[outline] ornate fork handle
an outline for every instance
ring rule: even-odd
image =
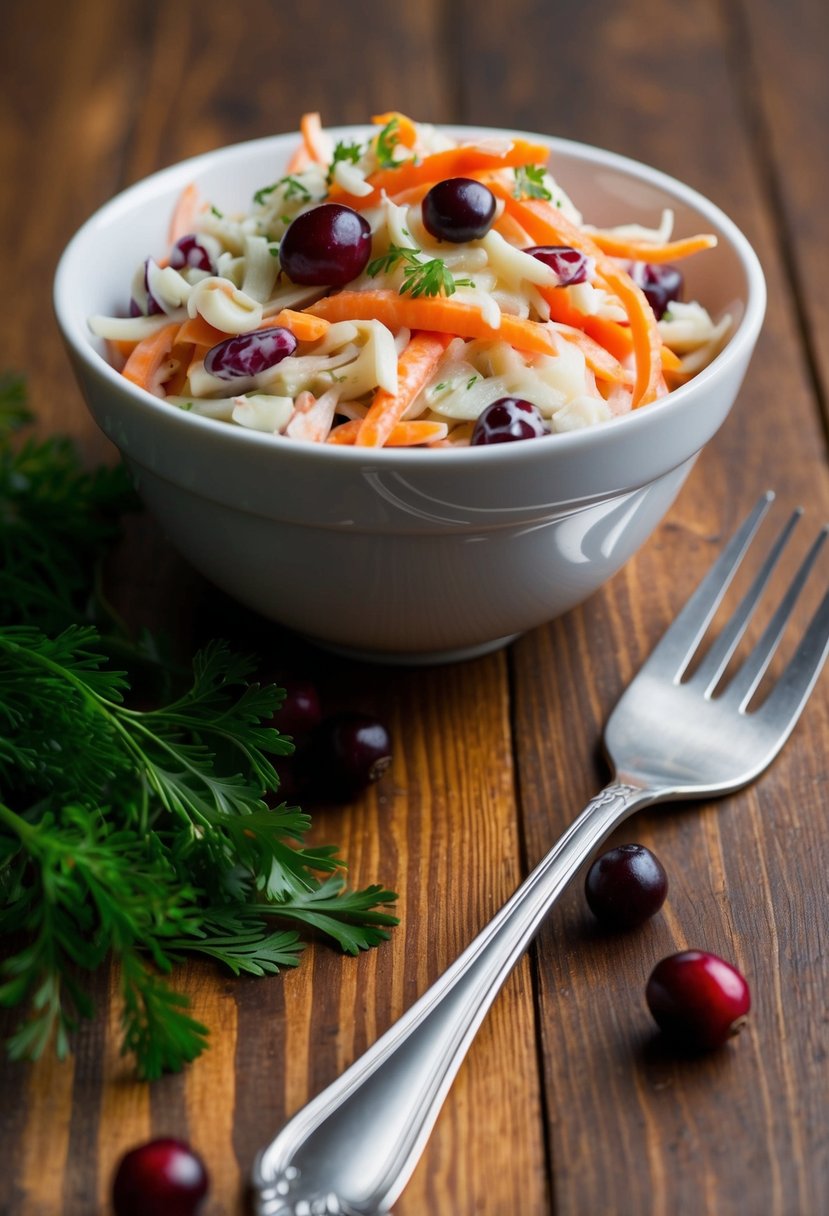
[[[433,986],[345,1073],[297,1113],[257,1159],[253,1174],[256,1216],[378,1216],[389,1211],[411,1175],[462,1060],[495,997],[560,893],[581,865],[619,823],[644,805],[658,801],[661,792],[613,781],[594,798],[504,906]]]

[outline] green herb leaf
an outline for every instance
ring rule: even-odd
[[[442,259],[435,258],[422,261],[420,248],[392,245],[386,253],[377,257],[368,264],[366,272],[370,277],[389,272],[399,265],[403,264],[403,282],[398,294],[409,294],[414,297],[423,296],[453,295],[458,285],[475,286],[470,278],[455,278]]]
[[[528,165],[517,167],[514,171],[515,183],[513,191],[514,197],[518,199],[527,198],[543,199],[548,201],[552,199],[552,194],[545,182],[545,169],[541,166]]]
[[[326,177],[326,183],[330,186],[333,180],[335,165],[341,162],[357,164],[363,155],[363,149],[359,144],[353,141],[347,142],[339,140],[335,146]]]
[[[196,654],[186,681],[162,640],[146,633],[132,640],[100,595],[100,562],[117,532],[118,517],[136,504],[123,470],[83,471],[68,440],[16,441],[30,417],[18,378],[0,382],[0,784],[0,1005],[21,1010],[6,1047],[15,1058],[35,1058],[50,1046],[66,1056],[79,1019],[95,1015],[86,978],[112,956],[119,965],[124,1002],[123,1049],[134,1054],[139,1074],[149,1079],[181,1067],[204,1050],[208,1031],[188,1013],[187,1000],[168,979],[182,953],[201,953],[237,974],[263,975],[297,965],[303,945],[296,928],[273,930],[271,918],[288,918],[353,952],[380,941],[396,919],[387,909],[395,896],[378,886],[346,892],[341,874],[345,864],[334,845],[305,846],[310,819],[301,809],[277,803],[279,783],[272,758],[289,753],[293,745],[269,725],[284,694],[254,681],[254,662],[216,640]],[[138,709],[132,702],[135,669],[150,663],[175,690]],[[117,650],[127,663],[123,670],[110,657]]]
[[[304,201],[310,201],[312,197],[311,191],[296,177],[288,174],[272,184],[257,190],[254,194],[253,199],[256,204],[263,205],[271,194],[278,190],[282,190],[282,197],[286,200],[294,198]]]

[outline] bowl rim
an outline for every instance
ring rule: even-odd
[[[53,306],[61,335],[71,352],[118,391],[156,417],[163,427],[198,428],[206,437],[224,435],[228,443],[334,461],[343,468],[350,461],[365,467],[367,463],[420,468],[432,453],[418,448],[358,448],[287,439],[174,408],[124,379],[81,331],[86,318],[78,319],[68,299],[71,291],[70,268],[75,251],[94,229],[133,204],[137,195],[163,190],[166,180],[194,176],[207,170],[219,158],[271,150],[300,137],[298,132],[282,132],[226,145],[191,156],[145,176],[124,188],[94,211],[69,239],[57,263],[53,287]],[[767,291],[760,260],[748,239],[729,215],[703,194],[664,171],[625,155],[575,140],[517,129],[441,122],[435,129],[463,138],[523,138],[548,144],[552,162],[558,153],[613,170],[664,191],[710,220],[737,256],[746,278],[747,288],[743,313],[732,336],[711,363],[685,384],[643,408],[583,428],[544,436],[539,442],[552,445],[563,454],[613,442],[621,430],[632,439],[637,430],[648,429],[652,422],[683,410],[689,399],[723,376],[755,343],[765,315]],[[528,455],[524,443],[441,449],[437,459],[446,470],[457,463],[468,468],[475,462],[520,460]],[[377,130],[367,123],[326,127],[333,138],[353,138]]]

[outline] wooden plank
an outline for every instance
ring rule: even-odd
[[[751,5],[734,0],[727,6],[732,34],[734,69],[745,96],[745,105],[756,130],[756,152],[769,205],[777,214],[779,254],[791,301],[798,319],[825,416],[829,417],[829,352],[824,338],[829,322],[825,285],[829,271],[829,249],[825,235],[823,209],[818,202],[827,183],[826,131],[829,126],[829,87],[824,66],[829,58],[829,34],[825,5],[818,0],[799,0],[784,7],[765,0]]]
[[[813,791],[821,776],[828,699],[825,681],[789,749],[759,786],[714,808],[645,815],[619,837],[652,845],[669,870],[672,886],[666,911],[639,933],[612,939],[593,928],[576,884],[539,939],[543,1034],[556,1213],[718,1213],[821,1211],[828,1207],[825,1128],[826,1064],[819,1036],[786,1033],[816,996],[816,959],[826,927],[814,893],[823,889],[826,847]],[[732,417],[702,458],[666,523],[641,555],[584,607],[514,647],[517,755],[529,853],[535,860],[606,778],[595,749],[603,721],[626,683],[740,517],[769,483],[788,507],[806,495],[823,519],[829,505],[822,436],[768,203],[717,4],[555,6],[518,3],[505,12],[486,2],[478,7],[470,55],[493,66],[513,27],[535,31],[523,48],[522,71],[474,88],[469,109],[478,121],[515,123],[612,147],[666,169],[701,189],[733,215],[759,249],[771,287],[768,320],[747,384]],[[677,1060],[653,1035],[643,996],[646,978],[655,960],[686,944],[711,949],[743,965],[754,987],[755,1012],[751,1028],[733,1047],[700,1061]],[[566,53],[548,57],[566,15]]]

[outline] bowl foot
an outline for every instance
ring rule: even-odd
[[[315,637],[307,637],[308,641],[320,648],[349,659],[377,664],[400,666],[421,666],[438,665],[466,661],[480,657],[505,647],[522,635],[515,633],[472,646],[453,649],[423,652],[366,650],[337,645]]]

